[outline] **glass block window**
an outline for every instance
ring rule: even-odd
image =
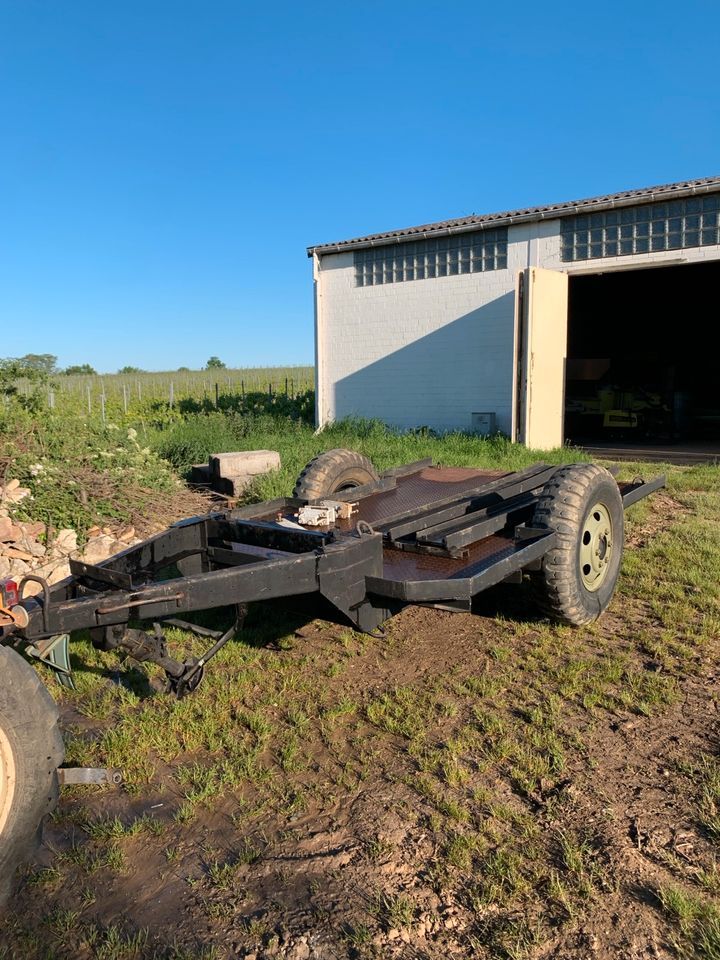
[[[591,213],[565,218],[561,221],[562,260],[568,262],[679,249],[720,243],[720,195],[710,195],[649,204],[603,212]]]
[[[505,269],[507,265],[507,228],[498,228],[471,233],[405,242],[354,251],[355,281],[357,286],[367,286]]]

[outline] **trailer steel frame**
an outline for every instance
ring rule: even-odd
[[[555,542],[556,532],[531,525],[541,491],[559,467],[540,463],[515,473],[434,467],[426,460],[385,471],[375,482],[331,495],[354,506],[354,515],[323,529],[301,527],[294,518],[306,501],[284,498],[180,521],[163,532],[98,564],[70,560],[71,576],[53,587],[32,574],[21,581],[19,609],[0,615],[0,640],[22,644],[64,674],[68,671],[52,654],[59,638],[85,628],[99,647],[124,649],[136,659],[158,662],[167,673],[168,689],[181,696],[198,685],[204,666],[241,626],[247,603],[316,593],[328,600],[338,617],[369,633],[407,604],[435,604],[459,610],[470,610],[473,596],[492,586],[534,570]],[[203,657],[178,662],[167,654],[161,623],[188,626],[215,641]],[[236,624],[222,634],[185,623],[181,614],[227,606],[236,607]],[[618,484],[624,508],[665,485],[662,477]],[[25,584],[35,579],[43,589],[36,597],[21,599]],[[155,623],[154,632],[129,626],[137,621]]]

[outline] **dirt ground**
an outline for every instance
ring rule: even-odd
[[[458,958],[485,957],[637,960],[689,956],[661,903],[661,891],[671,885],[697,886],[698,878],[716,878],[717,843],[702,822],[700,757],[717,757],[719,737],[717,644],[707,643],[673,666],[650,641],[663,630],[646,601],[624,591],[596,627],[579,632],[547,627],[510,587],[488,593],[472,615],[410,607],[392,621],[386,637],[360,637],[339,626],[291,611],[289,642],[286,623],[257,651],[260,670],[271,671],[280,660],[304,677],[324,662],[339,664],[337,672],[323,676],[324,695],[333,706],[331,731],[312,718],[301,741],[302,764],[273,766],[277,789],[269,803],[257,783],[223,792],[187,822],[177,822],[184,795],[173,763],[156,764],[152,781],[142,789],[68,790],[47,827],[37,861],[11,903],[0,948],[3,957],[226,957],[336,960],[345,957]],[[154,830],[122,836],[122,864],[88,869],[88,818],[118,818],[123,823],[151,816]],[[632,531],[630,550],[638,550],[667,523],[678,505],[662,493],[644,525]],[[550,757],[550,728],[562,759],[531,776],[526,744]],[[66,702],[64,723],[92,731],[95,721]],[[268,716],[280,716],[287,702],[268,702]],[[617,693],[623,686],[640,692],[634,701]],[[609,676],[607,663],[622,663],[623,674]],[[672,692],[652,699],[661,679]]]

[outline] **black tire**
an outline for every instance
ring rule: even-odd
[[[310,461],[299,476],[293,491],[293,497],[309,501],[321,499],[335,493],[376,481],[379,476],[370,460],[355,451],[339,448],[321,454]]]
[[[597,619],[608,606],[617,584],[623,553],[624,521],[622,499],[616,482],[606,470],[594,464],[575,464],[558,469],[544,488],[535,510],[533,526],[553,530],[557,533],[555,546],[543,557],[541,569],[533,578],[541,607],[550,617],[564,623],[579,626]]]
[[[17,866],[29,858],[40,841],[43,817],[55,808],[58,797],[57,767],[63,762],[64,750],[58,726],[58,709],[35,671],[18,653],[7,647],[0,646],[0,909],[11,892]]]

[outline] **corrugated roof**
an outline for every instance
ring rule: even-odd
[[[592,209],[608,209],[618,206],[628,206],[640,202],[649,202],[711,192],[720,191],[720,176],[718,176],[632,190],[580,200],[576,200],[481,215],[471,214],[464,217],[374,234],[342,241],[308,247],[308,255],[335,253],[347,250],[392,243],[406,238],[411,239],[473,230],[572,215]]]

